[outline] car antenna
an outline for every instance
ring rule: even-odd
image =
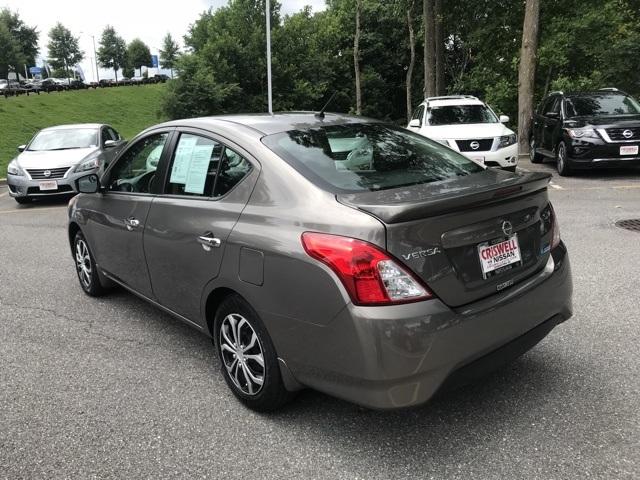
[[[325,115],[324,113],[326,109],[333,100],[337,93],[337,91],[335,91],[326,103],[319,112],[315,114],[315,117],[319,119],[324,119]]]

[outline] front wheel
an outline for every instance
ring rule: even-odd
[[[557,168],[559,175],[564,176],[568,176],[572,173],[568,158],[567,157],[567,148],[564,142],[565,141],[561,141],[557,148],[557,155],[556,153],[557,161]]]
[[[78,232],[74,239],[73,250],[77,274],[81,287],[86,294],[90,296],[100,296],[107,292],[102,285],[97,271],[97,267],[93,256],[90,250],[87,242],[82,232]]]
[[[289,401],[292,395],[284,386],[275,349],[263,323],[251,306],[238,295],[231,295],[224,300],[218,309],[214,322],[214,342],[221,364],[222,373],[227,384],[238,399],[248,407],[254,410],[263,412],[276,410]]]

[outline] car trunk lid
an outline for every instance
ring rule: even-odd
[[[551,220],[546,188],[551,175],[540,173],[526,173],[514,174],[496,170],[486,171],[443,181],[379,191],[337,195],[338,201],[373,215],[385,224],[387,235],[386,249],[425,282],[434,293],[450,306],[456,307],[484,298],[525,279],[544,267],[548,259],[551,236]],[[483,271],[480,247],[491,248],[497,256],[513,250],[516,243],[519,261],[491,271]]]

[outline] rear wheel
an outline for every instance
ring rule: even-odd
[[[533,133],[530,138],[530,159],[531,163],[542,163],[543,159],[542,155],[537,151],[537,148],[534,136],[533,137]]]
[[[557,152],[556,156],[558,173],[562,176],[568,176],[572,173],[568,158],[567,157],[567,149],[564,141],[561,141],[557,148]]]
[[[28,197],[14,197],[15,201],[19,204],[23,205],[24,204],[28,204],[32,202],[32,199]]]
[[[246,301],[237,295],[231,295],[224,300],[218,309],[214,322],[214,342],[221,364],[221,370],[226,382],[236,397],[248,407],[257,411],[272,411],[281,407],[291,399],[293,394],[284,387],[275,350],[266,329],[257,314]]]
[[[73,250],[77,273],[80,285],[84,292],[91,296],[100,296],[107,292],[102,285],[97,271],[97,267],[86,240],[82,232],[78,232],[74,239],[74,246]]]

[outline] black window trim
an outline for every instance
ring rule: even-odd
[[[160,158],[156,172],[160,172],[161,178],[165,175],[163,171],[165,159],[168,152],[172,150],[175,133],[175,127],[166,127],[149,131],[139,135],[132,140],[120,153],[108,167],[101,178],[100,183],[104,187],[104,195],[110,195],[114,194],[116,195],[153,197],[158,196],[158,182],[154,183],[153,191],[148,193],[140,192],[129,192],[110,190],[108,188],[108,183],[112,170],[121,160],[132,147],[151,136],[167,133],[168,137],[164,145],[163,151]]]
[[[170,147],[170,153],[164,159],[164,152],[160,164],[164,160],[167,162],[163,169],[163,176],[157,196],[164,198],[170,198],[186,200],[203,201],[219,201],[224,199],[228,196],[255,171],[259,173],[261,169],[260,163],[244,149],[232,141],[221,135],[208,130],[202,129],[195,127],[175,127],[174,134]],[[222,151],[215,181],[213,186],[212,195],[208,196],[204,195],[184,195],[167,193],[170,175],[170,168],[172,165],[174,153],[182,134],[190,134],[200,136],[219,143],[222,147]],[[226,148],[229,148],[242,156],[245,160],[251,164],[251,171],[246,175],[235,185],[223,195],[218,197],[213,196],[217,182],[219,172],[226,154]]]

